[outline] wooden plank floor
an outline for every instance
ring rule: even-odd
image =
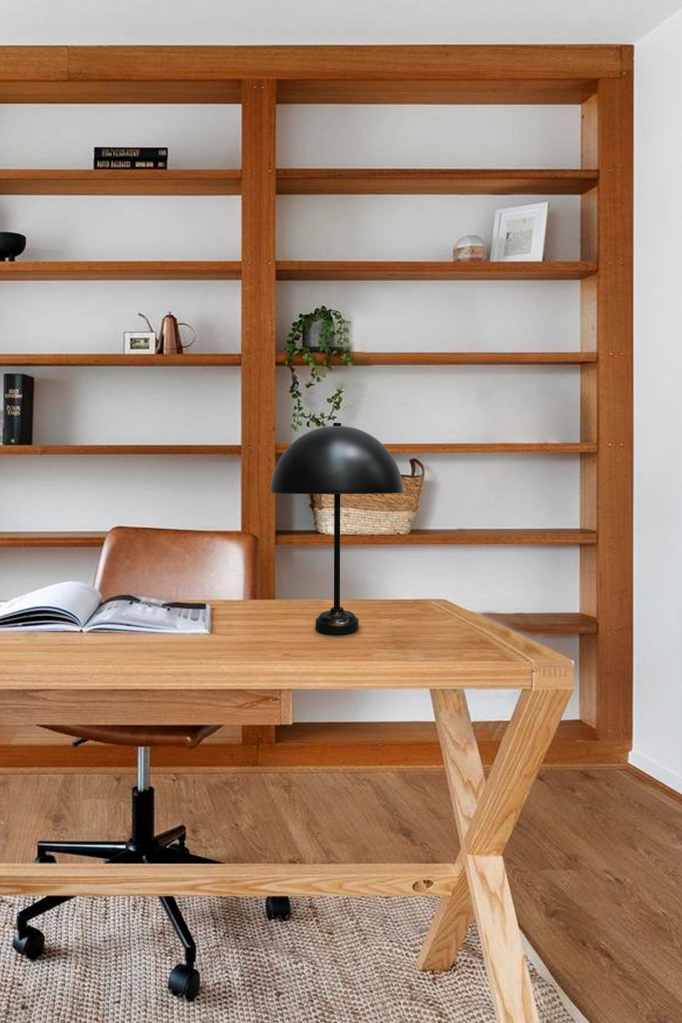
[[[682,1019],[682,803],[623,769],[545,770],[533,791],[508,852],[510,876],[523,929],[561,985],[591,1023],[679,1023]],[[454,855],[456,843],[443,774],[437,770],[244,772],[161,775],[156,777],[159,830],[182,821],[190,828],[191,847],[202,854],[234,861],[357,862],[445,860]],[[0,774],[0,858],[5,861],[30,859],[37,837],[124,837],[127,833],[131,777],[117,774],[85,775]]]

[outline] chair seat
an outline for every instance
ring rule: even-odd
[[[133,726],[122,725],[110,726],[105,725],[57,726],[43,726],[51,731],[97,742],[128,746],[178,746],[195,747],[210,735],[219,730],[220,725],[214,726],[199,725]]]

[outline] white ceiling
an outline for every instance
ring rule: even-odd
[[[211,44],[414,43],[624,43],[636,41],[680,8],[681,0],[475,0],[269,0],[22,0],[0,0],[0,44]]]

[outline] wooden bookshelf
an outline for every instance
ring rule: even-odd
[[[353,350],[352,366],[386,366],[393,365],[416,366],[497,365],[580,365],[597,362],[597,353],[585,351],[569,352],[483,352],[479,351],[461,352],[440,351],[434,352],[405,351],[399,352],[370,352]],[[277,365],[285,365],[285,355],[280,351],[277,355]],[[301,365],[303,360],[297,359],[296,364]],[[317,356],[317,361],[323,361],[321,356]]]
[[[342,544],[349,546],[371,546],[402,545],[413,546],[436,545],[483,545],[550,546],[596,545],[597,537],[594,531],[582,529],[416,529],[407,534],[349,535],[342,536]],[[277,543],[286,546],[331,546],[332,536],[311,531],[286,530],[277,532]]]
[[[467,281],[475,280],[496,281],[580,281],[597,273],[597,264],[593,261],[520,262],[501,262],[411,261],[286,261],[277,261],[277,279],[284,281]]]
[[[277,189],[279,194],[377,194],[418,195],[423,194],[446,195],[496,194],[501,195],[527,194],[536,195],[565,194],[580,195],[598,185],[598,171],[578,170],[400,169],[343,169],[283,169],[277,171]]]
[[[127,170],[21,169],[0,169],[0,194],[13,195],[174,195],[178,196],[207,195],[239,195],[241,191],[241,170],[139,170],[132,172]]]
[[[77,548],[98,547],[102,545],[105,536],[105,532],[87,531],[37,532],[31,531],[27,532],[0,532],[0,548]]]
[[[116,260],[78,261],[43,261],[22,260],[14,262],[0,262],[0,282],[72,280],[76,281],[113,280],[240,280],[241,264],[237,261],[123,261]]]
[[[581,442],[559,443],[546,442],[540,443],[486,443],[406,442],[394,443],[384,442],[390,453],[403,455],[420,454],[496,454],[575,455],[595,454],[598,449],[597,444]],[[288,444],[277,444],[276,450],[279,455],[287,449]]]
[[[168,355],[139,355],[107,353],[0,353],[0,366],[66,366],[73,367],[102,366],[123,367],[130,366],[151,367],[220,366],[239,367],[241,363],[241,353],[187,353]]]
[[[285,359],[275,348],[277,281],[578,281],[581,295],[582,334],[572,351],[539,351],[481,351],[472,337],[470,351],[448,351],[445,323],[439,351],[423,351],[419,337],[400,352],[366,350],[354,352],[353,374],[374,367],[524,366],[575,367],[581,382],[581,433],[576,442],[449,442],[389,443],[395,453],[577,456],[581,466],[581,517],[578,529],[420,529],[404,537],[347,537],[347,545],[461,545],[576,546],[580,561],[580,604],[576,611],[495,614],[505,625],[527,631],[578,636],[580,647],[581,721],[563,723],[554,758],[565,764],[623,761],[631,742],[632,234],[632,47],[612,46],[0,47],[0,103],[201,103],[242,104],[242,168],[126,172],[83,169],[0,169],[0,195],[240,195],[243,216],[241,261],[20,261],[0,264],[0,282],[130,280],[242,280],[242,352],[150,357],[87,353],[10,353],[0,357],[2,366],[208,366],[241,368],[242,426],[241,445],[51,445],[32,447],[25,454],[213,453],[241,455],[242,526],[258,536],[260,559],[258,587],[263,598],[276,594],[276,546],[326,547],[330,540],[311,531],[277,531],[270,479],[275,459],[277,371]],[[577,195],[581,204],[582,242],[580,260],[558,262],[458,264],[451,261],[275,260],[276,195]],[[572,104],[582,107],[582,155],[580,168],[275,168],[277,103]],[[260,763],[308,762],[323,756],[320,735],[341,731],[344,763],[382,762],[382,743],[364,741],[363,725],[282,728],[260,731],[242,747]],[[102,532],[0,532],[0,547],[98,548]],[[397,725],[389,742],[392,762],[414,762],[418,728]],[[503,730],[498,722],[479,724],[477,734],[491,756]],[[233,762],[235,755],[211,746],[212,763]],[[106,747],[95,747],[86,755],[105,758]]]
[[[46,445],[0,445],[0,457],[41,456],[49,456],[142,455],[146,456],[159,455],[203,456],[210,455],[216,456],[221,455],[238,456],[241,452],[241,445],[225,445],[203,444],[184,445],[128,444],[48,444]]]
[[[276,179],[278,195],[336,194],[461,195],[482,194],[581,195],[598,184],[598,171],[583,170],[397,169],[287,169],[278,169]],[[0,195],[174,195],[179,196],[241,195],[241,170],[225,169],[110,170],[44,169],[0,169]]]
[[[598,630],[597,619],[591,616],[579,613],[514,613],[484,612],[489,616],[507,627],[515,630],[529,633],[551,635],[596,635]]]

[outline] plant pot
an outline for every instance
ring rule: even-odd
[[[334,328],[333,321],[330,322],[323,317],[318,317],[307,321],[303,329],[302,342],[310,351],[315,352],[321,351],[319,343],[323,325],[330,323],[332,334],[332,341],[334,337]]]
[[[10,232],[0,232],[0,261],[14,261],[16,256],[20,255],[24,251],[26,244],[26,237],[21,234]]]

